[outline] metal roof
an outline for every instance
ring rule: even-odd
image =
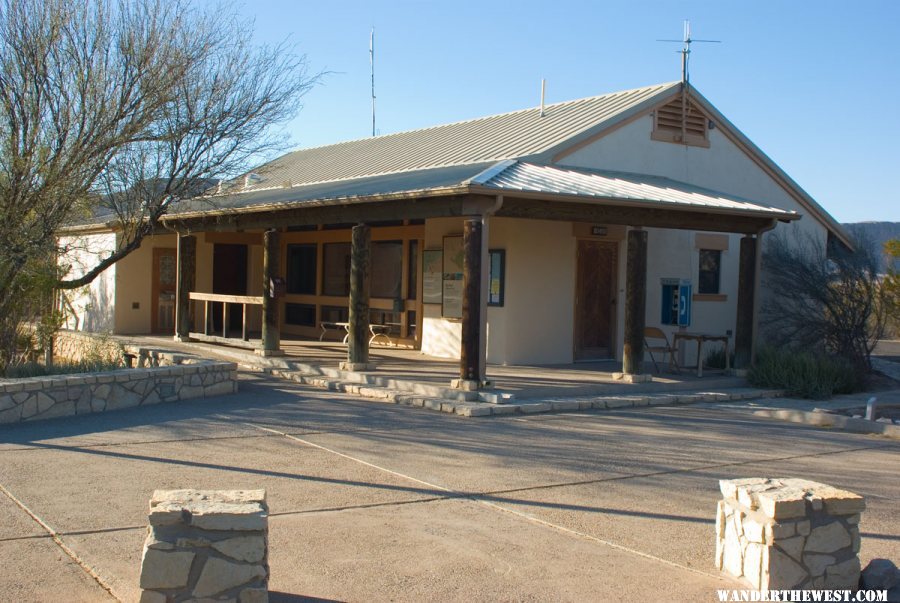
[[[648,175],[576,168],[568,168],[519,162],[510,162],[500,172],[484,173],[483,177],[472,179],[471,184],[479,185],[505,193],[534,193],[599,198],[637,205],[647,203],[676,206],[680,209],[691,208],[746,213],[763,213],[786,219],[799,216],[794,212],[788,212],[776,207],[767,206],[742,198],[662,177]]]
[[[216,195],[185,200],[172,206],[162,220],[186,218],[193,215],[245,211],[270,211],[290,207],[326,203],[330,201],[361,199],[394,195],[406,196],[415,193],[425,196],[429,194],[465,192],[465,183],[496,163],[489,162],[467,165],[443,167],[297,186],[263,190],[237,194]]]
[[[295,151],[253,170],[260,177],[246,182],[243,177],[230,182],[232,192],[247,192],[447,166],[471,164],[528,157],[547,151],[575,137],[654,101],[664,94],[677,91],[681,83],[673,82],[547,105],[542,117],[539,107],[438,126]]]
[[[567,168],[509,160],[469,165],[444,167],[238,194],[199,198],[179,203],[171,208],[164,221],[221,213],[266,212],[297,207],[370,200],[379,198],[440,195],[473,192],[514,195],[515,193],[567,196],[597,199],[613,205],[649,205],[693,211],[719,212],[739,215],[775,217],[784,220],[797,219],[798,214],[763,205],[731,195],[660,177],[638,174]]]

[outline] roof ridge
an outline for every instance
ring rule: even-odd
[[[414,128],[376,136],[363,137],[310,147],[305,147],[297,149],[279,157],[281,159],[296,153],[305,152],[359,142],[381,140],[415,132],[422,132],[446,127],[455,126],[511,115],[533,111],[540,109],[540,105],[521,109],[492,114],[419,128]],[[680,84],[680,81],[671,81],[653,85],[641,86],[624,90],[619,90],[602,94],[562,101],[545,105],[545,109],[553,108],[585,101],[597,99],[641,91],[656,89],[660,90]]]

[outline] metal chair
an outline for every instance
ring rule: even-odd
[[[656,352],[663,355],[669,353],[669,368],[670,372],[680,373],[675,354],[676,350],[669,342],[668,338],[664,331],[657,327],[645,327],[644,332],[644,349],[649,353],[657,373],[661,372],[653,353]],[[651,346],[651,339],[655,343]]]

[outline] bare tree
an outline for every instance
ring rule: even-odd
[[[91,282],[100,272],[138,247],[142,238],[152,232],[173,202],[192,195],[213,179],[234,175],[272,151],[283,148],[284,139],[274,134],[272,126],[293,116],[301,108],[300,99],[319,78],[307,72],[305,58],[288,46],[256,47],[251,43],[252,28],[221,6],[203,10],[181,0],[0,0],[0,317],[14,316],[17,304],[36,282],[45,282],[29,272],[52,269],[54,262],[34,261],[59,252],[55,235],[66,223],[104,211],[120,228],[117,249],[78,279],[55,274],[58,288],[76,288]],[[0,324],[0,339],[9,339],[9,319]]]
[[[799,237],[792,239],[782,235],[767,239],[763,259],[763,276],[766,286],[766,296],[762,304],[762,324],[766,340],[775,345],[792,349],[836,355],[849,361],[862,378],[870,369],[869,355],[884,331],[887,305],[878,274],[879,257],[865,241],[855,240],[853,251],[836,243],[829,249],[810,238]]]

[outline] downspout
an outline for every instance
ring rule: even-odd
[[[754,287],[753,319],[752,328],[752,340],[750,365],[752,366],[756,356],[759,327],[759,320],[761,293],[761,273],[762,235],[774,229],[778,223],[777,219],[773,218],[770,223],[757,231],[756,235],[757,239],[755,264]]]
[[[487,295],[482,294],[479,330],[482,334],[481,341],[481,350],[479,351],[480,373],[487,381],[486,366],[487,346],[488,342],[487,317],[490,280],[490,258],[489,251],[490,245],[489,218],[502,208],[503,202],[503,194],[497,194],[494,204],[482,213],[482,246],[481,253],[482,259],[481,288],[482,292],[487,292]]]

